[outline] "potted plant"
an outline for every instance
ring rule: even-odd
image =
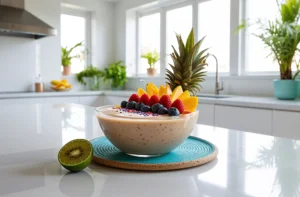
[[[81,42],[79,43],[78,43],[74,46],[69,49],[67,48],[69,47],[62,47],[61,49],[62,53],[62,57],[61,61],[62,61],[61,63],[63,67],[63,74],[64,76],[69,75],[70,75],[71,71],[71,60],[74,58],[80,58],[80,54],[79,54],[72,56],[71,57],[71,52],[76,48],[81,46],[84,44]]]
[[[160,57],[158,53],[157,53],[155,49],[153,52],[142,53],[141,58],[147,59],[149,67],[147,70],[148,76],[155,76],[157,73],[157,69],[155,68],[155,64],[159,61]]]
[[[103,75],[104,81],[106,82],[110,82],[111,84],[111,88],[114,90],[122,88],[125,83],[127,80],[126,71],[126,67],[121,60],[117,62],[111,63],[108,68],[105,68]]]
[[[90,65],[82,71],[77,74],[76,73],[76,78],[78,82],[84,86],[88,86],[88,89],[93,90],[99,90],[100,86],[100,80],[103,75],[103,72],[98,69],[97,67],[92,67],[94,66]]]
[[[278,99],[282,99],[291,100],[296,99],[299,93],[298,88],[299,83],[296,79],[299,73],[299,61],[296,61],[296,58],[299,58],[299,50],[298,46],[300,42],[300,28],[299,24],[300,10],[300,0],[286,0],[285,3],[278,3],[280,13],[280,17],[272,21],[268,20],[266,24],[261,20],[257,21],[253,24],[258,25],[262,33],[258,34],[253,34],[256,36],[269,48],[274,59],[278,64],[280,68],[280,80],[274,80],[274,94]],[[292,63],[296,63],[298,70],[293,76],[292,69]],[[245,21],[238,27],[238,30],[245,28],[247,26]]]

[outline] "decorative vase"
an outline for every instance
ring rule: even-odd
[[[87,77],[85,81],[87,82],[87,86],[86,86],[88,90],[96,91],[100,89],[100,78],[99,78],[95,76],[93,77]]]
[[[157,69],[153,68],[148,68],[147,71],[148,76],[156,76],[157,72]]]
[[[281,100],[294,100],[297,98],[299,94],[299,90],[298,86],[299,82],[295,80],[274,80],[274,93],[275,97]]]
[[[66,76],[70,75],[71,73],[71,66],[63,66],[63,75]]]

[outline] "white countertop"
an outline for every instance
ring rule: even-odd
[[[228,98],[219,98],[199,97],[199,103],[206,104],[213,104],[234,106],[243,107],[247,107],[264,109],[279,110],[296,111],[300,112],[300,99],[290,101],[284,100],[279,100],[273,97],[256,97],[225,95]],[[0,93],[0,99],[31,98],[51,97],[78,96],[112,96],[125,97],[129,97],[135,91],[109,91],[105,90],[103,91],[81,91],[59,92],[51,92],[37,93],[33,92],[15,93]],[[214,96],[207,94],[203,94],[203,96]]]
[[[110,168],[92,164],[82,172],[73,174],[61,167],[57,160],[57,154],[62,145],[71,140],[77,138],[93,139],[103,135],[94,114],[94,108],[74,104],[56,105],[39,105],[32,105],[2,106],[0,113],[0,134],[1,138],[0,149],[0,196],[11,197],[78,197],[154,197],[159,196],[166,197],[170,196],[175,197],[262,197],[277,196],[288,197],[299,196],[300,184],[300,141],[273,137],[224,129],[198,125],[192,135],[208,140],[216,145],[219,150],[218,158],[212,162],[202,166],[184,170],[165,172],[136,172]]]

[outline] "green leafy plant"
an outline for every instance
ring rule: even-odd
[[[87,67],[82,71],[76,74],[76,78],[79,83],[85,86],[87,85],[87,82],[84,80],[88,78],[93,78],[93,79],[95,83],[91,86],[92,90],[98,90],[100,87],[100,79],[103,75],[103,72],[96,67],[94,67],[91,65]]]
[[[262,20],[258,20],[253,23],[248,23],[244,20],[239,26],[236,31],[237,32],[242,29],[246,28],[253,25],[258,25],[258,27],[262,33],[254,34],[254,36],[258,37],[270,50],[274,60],[275,62],[276,60],[280,68],[280,76],[282,80],[296,79],[296,78],[300,72],[299,69],[299,61],[296,61],[297,56],[299,56],[299,50],[298,46],[300,42],[300,28],[299,24],[300,8],[300,0],[286,0],[285,3],[280,3],[277,1],[280,14],[280,17],[272,21],[263,22]],[[292,73],[292,64],[296,63],[298,70],[293,77]]]
[[[111,82],[111,84],[112,88],[116,88],[121,87],[124,85],[127,80],[126,71],[126,67],[121,60],[117,62],[111,63],[108,68],[105,68],[103,75],[105,83],[106,82]]]
[[[67,48],[69,47],[63,47],[61,48],[62,54],[61,60],[62,62],[61,61],[62,66],[70,66],[71,64],[71,60],[74,58],[80,58],[80,54],[79,54],[72,56],[71,57],[71,52],[76,48],[82,46],[83,46],[83,42],[79,42],[81,43],[78,43],[74,46],[69,49]]]
[[[143,53],[141,56],[141,58],[147,59],[149,67],[152,68],[154,68],[155,63],[157,63],[159,61],[160,57],[157,51],[155,50],[152,52]]]

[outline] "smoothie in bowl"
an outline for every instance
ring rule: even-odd
[[[104,106],[97,108],[96,112],[99,123],[105,135],[110,141],[115,146],[123,152],[135,156],[160,156],[168,153],[180,145],[190,134],[193,130],[198,119],[198,111],[191,113],[178,116],[160,115],[152,113],[139,112],[135,110],[129,110],[112,106]]]
[[[183,91],[180,86],[173,91],[171,91],[168,85],[162,86],[158,89],[154,84],[148,82],[145,92],[143,89],[139,88],[136,94],[131,95],[129,99],[125,101],[122,101],[120,105],[98,107],[96,110],[96,115],[100,126],[108,140],[121,151],[132,156],[147,157],[152,157],[166,154],[178,147],[192,132],[197,122],[199,113],[196,109],[198,104],[198,98],[190,95],[189,91]]]

